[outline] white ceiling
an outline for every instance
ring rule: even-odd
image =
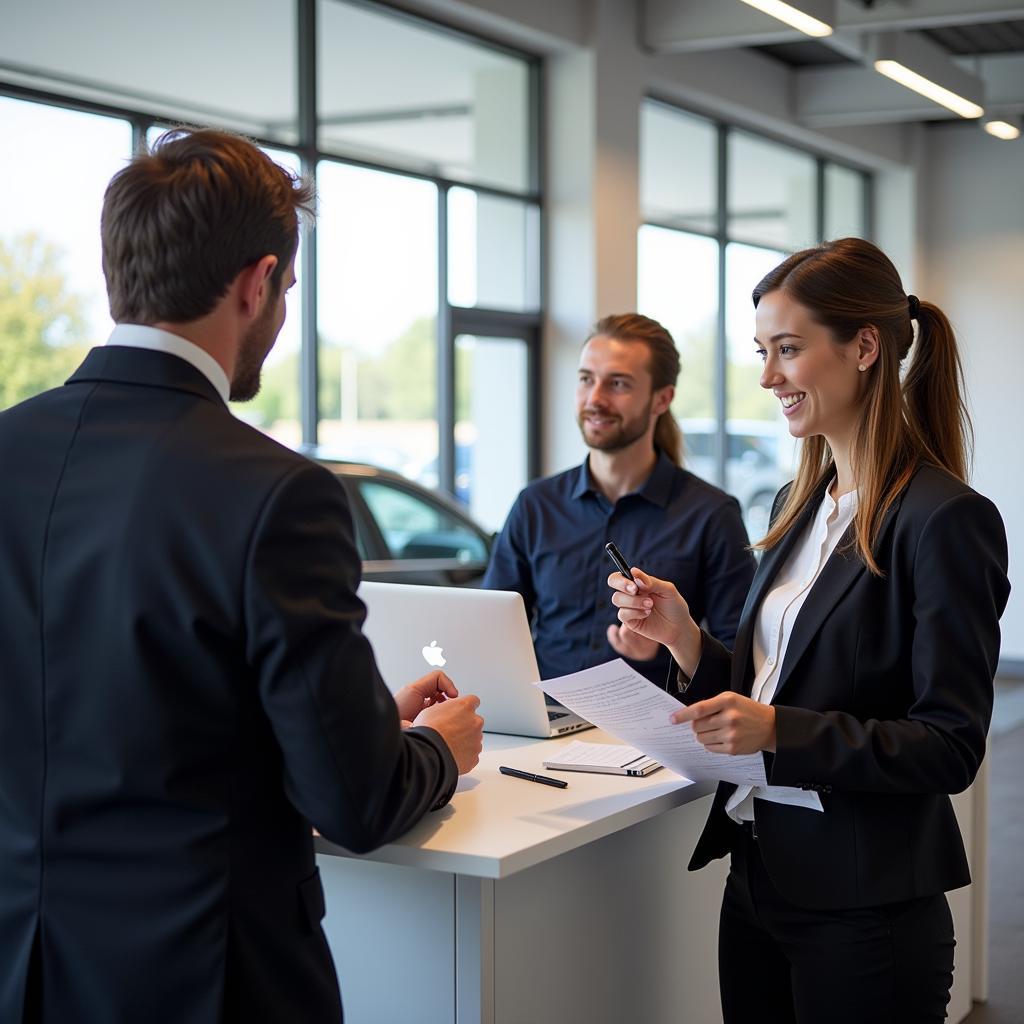
[[[796,118],[813,128],[933,120],[957,119],[948,110],[880,76],[871,65],[878,48],[894,44],[930,52],[940,72],[944,66],[970,90],[977,90],[988,115],[1024,116],[1024,34],[1017,23],[1024,19],[1024,2],[1009,0],[826,0],[834,9],[835,34],[815,42],[739,0],[639,0],[643,7],[644,43],[656,53],[675,55],[751,46],[792,66]]]

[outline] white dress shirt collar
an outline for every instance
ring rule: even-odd
[[[118,324],[114,328],[106,344],[114,346],[133,347],[163,352],[179,357],[192,365],[208,379],[226,404],[229,400],[230,388],[227,376],[220,364],[206,351],[193,343],[178,335],[149,326],[132,324]]]

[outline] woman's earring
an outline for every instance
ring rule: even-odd
[[[863,364],[859,364],[857,369],[861,372],[865,372],[868,368],[867,365]]]

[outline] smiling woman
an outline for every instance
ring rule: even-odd
[[[845,239],[796,253],[767,274],[753,291],[758,348],[765,363],[760,384],[780,403],[791,433],[804,440],[797,478],[775,498],[773,519],[731,652],[699,628],[675,585],[634,568],[634,583],[615,573],[608,577],[623,628],[665,645],[676,662],[687,705],[671,717],[719,754],[763,754],[767,786],[721,785],[689,866],[695,870],[729,853],[732,865],[723,900],[719,937],[721,995],[725,1024],[753,1020],[943,1020],[952,980],[954,933],[946,893],[970,883],[968,862],[949,796],[971,785],[985,753],[1002,614],[1009,593],[1005,531],[996,507],[965,484],[968,427],[956,343],[947,318],[935,305],[907,295],[890,260],[871,243]],[[899,367],[911,351],[914,355],[902,380]]]
[[[971,429],[963,394],[963,374],[955,337],[946,315],[936,306],[905,294],[897,271],[889,259],[871,243],[852,237],[798,252],[767,274],[753,291],[758,336],[765,363],[760,385],[779,397],[792,436],[805,438],[797,477],[771,530],[758,547],[772,548],[792,526],[812,494],[833,475],[840,494],[859,488],[863,510],[855,519],[857,552],[874,573],[879,569],[872,552],[884,517],[922,463],[935,465],[965,482]],[[914,345],[907,376],[901,381],[901,365]]]

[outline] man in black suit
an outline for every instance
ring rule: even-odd
[[[342,1009],[332,961],[320,924],[324,907],[309,825],[356,853],[390,841],[452,796],[459,773],[473,769],[482,744],[477,702],[435,672],[391,697],[361,630],[365,610],[355,594],[361,570],[345,495],[333,475],[233,418],[225,402],[254,396],[261,366],[283,323],[301,213],[311,208],[312,192],[244,140],[217,131],[172,132],[114,177],[104,198],[103,261],[115,329],[107,346],[93,350],[67,384],[0,414],[4,498],[0,510],[0,1021],[94,1022],[339,1021]]]

